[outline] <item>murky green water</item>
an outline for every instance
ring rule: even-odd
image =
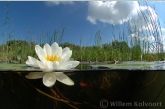
[[[121,64],[111,64],[107,65],[99,64],[96,65],[92,64],[86,65],[89,69],[64,70],[64,72],[75,82],[75,86],[68,86],[61,83],[57,81],[55,85],[51,89],[44,86],[41,79],[33,80],[29,80],[24,77],[27,74],[32,71],[37,71],[40,69],[29,68],[22,64],[9,64],[0,64],[0,70],[1,68],[0,77],[0,109],[67,109],[71,109],[76,107],[80,109],[94,109],[107,108],[116,109],[120,108],[137,109],[165,109],[165,77],[164,62],[124,62]],[[44,93],[51,95],[49,96],[45,95]]]

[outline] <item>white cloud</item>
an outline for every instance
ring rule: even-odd
[[[61,5],[59,4],[68,5],[66,4],[70,5],[73,5],[75,3],[71,1],[47,1],[44,3],[48,6],[52,6]]]
[[[87,21],[88,19],[91,23],[96,24],[97,21],[104,22],[104,23],[117,24],[122,24],[125,22],[129,21],[130,23],[131,29],[136,30],[134,29],[143,30],[154,30],[154,25],[158,18],[158,17],[154,9],[153,9],[149,6],[139,6],[138,2],[136,1],[105,1],[107,2],[99,1],[90,1],[88,7],[88,12]]]
[[[87,21],[88,19],[91,23],[96,24],[96,20],[98,20],[102,22],[113,24],[121,24],[129,20],[131,16],[130,16],[139,5],[138,6],[138,2],[134,1],[127,1],[129,2],[125,1],[124,2],[122,1],[104,1],[106,2],[100,1],[91,1],[90,3],[89,1],[88,12]]]

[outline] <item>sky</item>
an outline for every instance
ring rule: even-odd
[[[19,39],[23,40],[32,41],[39,43],[41,42],[46,43],[48,42],[47,36],[53,37],[54,31],[58,31],[58,35],[62,34],[62,29],[65,28],[65,30],[62,39],[62,43],[67,42],[74,43],[72,44],[80,45],[80,38],[82,38],[82,46],[88,46],[96,44],[96,33],[99,33],[101,43],[109,43],[116,39],[121,40],[126,40],[129,42],[131,38],[136,37],[140,37],[141,40],[146,40],[153,41],[158,40],[165,44],[165,26],[164,22],[165,18],[164,14],[165,12],[165,2],[161,1],[144,2],[130,1],[105,1],[107,2],[99,1],[79,1],[75,2],[67,1],[69,2],[49,1],[31,1],[27,2],[23,1],[11,1],[9,5],[7,1],[0,1],[0,22],[1,34],[0,44],[4,43],[6,40]],[[155,33],[154,27],[159,27]],[[159,31],[159,35],[155,34]]]

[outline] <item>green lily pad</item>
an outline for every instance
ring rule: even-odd
[[[127,62],[123,62],[118,64],[107,64],[103,65],[99,64],[95,65],[91,65],[92,69],[103,69],[101,68],[105,69],[103,68],[116,69],[122,69],[133,70],[137,70],[135,69],[140,70],[138,69],[143,70],[160,70],[158,69],[164,70],[165,68],[165,62],[163,61],[148,62],[140,61],[125,61]]]
[[[12,64],[4,63],[0,63],[0,71],[40,71],[42,70],[38,69],[32,67],[29,67],[25,64]]]

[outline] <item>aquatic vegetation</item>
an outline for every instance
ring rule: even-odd
[[[40,61],[30,56],[28,56],[28,60],[26,62],[27,65],[30,66],[34,67],[38,67],[44,71],[42,72],[32,72],[27,75],[26,74],[26,78],[31,79],[35,79],[44,77],[43,78],[43,84],[48,87],[50,87],[54,85],[56,81],[56,79],[61,82],[67,85],[74,85],[74,82],[66,75],[62,72],[53,72],[53,70],[63,69],[64,70],[70,69],[76,67],[79,63],[79,61],[71,61],[69,60],[72,54],[72,51],[67,47],[64,48],[60,47],[59,46],[55,41],[51,46],[49,44],[45,44],[43,48],[42,48],[38,45],[35,46],[35,50]]]

